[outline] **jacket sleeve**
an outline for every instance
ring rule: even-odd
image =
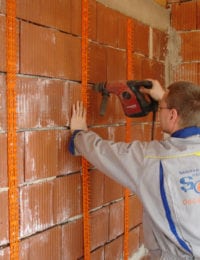
[[[122,185],[126,187],[135,192],[143,172],[144,150],[145,143],[135,141],[131,143],[119,142],[115,142],[103,139],[95,133],[91,131],[78,131],[73,138],[74,146],[74,155],[81,155],[84,157],[93,165],[99,170]]]

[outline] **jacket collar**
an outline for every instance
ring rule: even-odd
[[[189,127],[182,129],[179,130],[175,132],[171,135],[171,137],[182,138],[186,138],[191,136],[200,134],[200,127],[192,126],[194,127]]]

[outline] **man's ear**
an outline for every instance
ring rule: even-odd
[[[173,109],[170,109],[170,119],[172,123],[177,123],[178,121],[178,117],[179,119],[178,115],[178,111],[174,108],[171,108]]]

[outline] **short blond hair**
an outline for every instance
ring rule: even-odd
[[[168,94],[166,98],[166,102],[168,107],[170,108],[174,108],[177,110],[178,114],[180,117],[180,121],[179,123],[181,127],[188,127],[195,126],[200,127],[200,86],[197,85],[191,82],[185,81],[179,81],[172,83],[168,88]]]

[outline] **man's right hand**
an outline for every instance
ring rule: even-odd
[[[152,87],[151,89],[143,88],[145,87],[140,88],[140,91],[143,93],[150,95],[154,100],[159,101],[162,99],[164,94],[165,94],[165,90],[160,84],[157,80],[147,79],[151,81],[153,86]]]

